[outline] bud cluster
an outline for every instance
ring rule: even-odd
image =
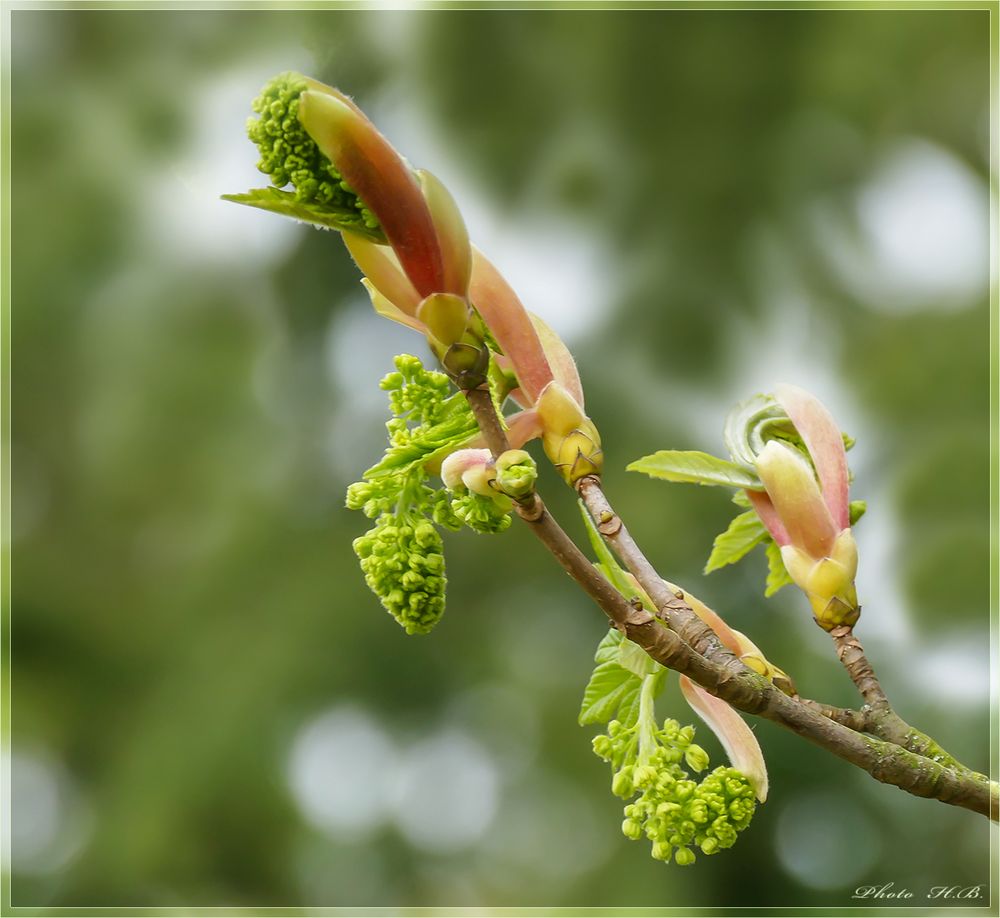
[[[392,416],[386,424],[390,444],[382,461],[365,473],[365,480],[351,484],[345,502],[349,509],[360,510],[377,522],[373,528],[353,542],[367,583],[385,607],[408,633],[427,633],[444,612],[446,583],[442,541],[435,524],[451,529],[461,528],[462,521],[451,508],[451,496],[445,489],[429,487],[427,465],[439,451],[447,451],[469,436],[475,425],[464,399],[450,393],[450,383],[443,373],[426,370],[415,356],[401,355],[395,358],[395,371],[385,376],[379,385],[388,393]]]
[[[445,603],[445,585],[443,547],[441,537],[433,525],[424,519],[414,523],[408,515],[383,514],[374,528],[354,541],[353,547],[360,560],[367,584],[380,598],[384,606],[409,634],[429,632],[443,614]]]
[[[696,856],[691,846],[696,846],[705,854],[713,854],[734,844],[738,833],[748,826],[756,807],[755,792],[749,780],[733,767],[718,767],[700,781],[692,780],[683,766],[698,774],[708,768],[709,756],[694,741],[694,726],[681,726],[676,720],[666,719],[662,728],[642,737],[640,721],[628,728],[616,719],[608,723],[608,733],[594,738],[593,747],[596,754],[613,767],[612,792],[623,799],[636,798],[624,807],[623,835],[635,841],[645,836],[652,844],[652,857],[665,862],[672,858],[681,866],[693,863]]]
[[[672,856],[677,864],[683,866],[691,864],[697,859],[691,847],[697,846],[703,854],[710,855],[734,845],[739,832],[749,825],[756,808],[754,791],[746,777],[732,767],[720,766],[699,782],[674,775],[675,767],[663,767],[657,762],[658,752],[649,765],[641,769],[640,797],[624,808],[623,834],[635,841],[644,835],[652,844],[652,857],[667,862]]]
[[[293,184],[297,200],[357,211],[366,227],[378,229],[378,220],[347,185],[333,164],[323,153],[298,119],[299,97],[310,88],[308,80],[300,74],[289,72],[277,76],[267,84],[252,104],[252,108],[260,117],[248,119],[247,129],[250,140],[258,147],[260,158],[257,169],[268,175],[273,185],[278,188]]]

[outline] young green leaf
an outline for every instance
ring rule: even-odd
[[[228,194],[220,196],[224,200],[287,216],[322,228],[340,231],[347,230],[360,234],[378,243],[386,242],[382,232],[367,225],[359,211],[352,208],[337,208],[314,201],[297,200],[295,193],[269,187],[249,191],[241,194]]]
[[[624,639],[624,635],[618,630],[612,627],[600,642],[595,653],[594,661],[598,664],[609,662],[618,662],[619,647]]]
[[[867,509],[866,501],[862,500],[850,501],[849,508],[849,518],[851,526],[855,525],[865,513]]]
[[[641,679],[622,667],[618,662],[610,661],[596,665],[586,688],[578,718],[579,725],[606,723],[613,719],[622,707],[629,708],[636,702],[641,684]]]
[[[629,640],[623,640],[619,647],[618,661],[621,666],[636,676],[643,677],[650,675],[663,669],[662,665],[653,660],[640,646]]]
[[[734,517],[726,531],[715,537],[712,552],[704,570],[706,574],[740,560],[751,550],[768,537],[768,532],[756,513],[752,510],[740,514]]]
[[[712,486],[724,486],[744,489],[763,490],[763,485],[755,473],[741,465],[698,451],[663,450],[632,462],[626,470],[644,473],[652,477],[674,482],[689,483]]]
[[[781,555],[780,549],[776,543],[768,540],[766,551],[769,569],[766,583],[765,596],[770,597],[783,587],[794,582],[788,573]]]

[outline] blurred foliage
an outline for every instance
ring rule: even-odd
[[[126,11],[16,9],[11,15],[12,616],[13,904],[25,906],[846,906],[856,885],[891,882],[910,888],[987,883],[987,827],[981,818],[893,791],[767,723],[756,724],[770,766],[772,795],[736,848],[685,871],[655,863],[619,834],[620,811],[575,714],[604,623],[520,526],[493,539],[448,534],[449,609],[432,637],[407,638],[366,589],[349,544],[365,524],[343,508],[343,490],[383,449],[377,380],[414,341],[369,319],[353,267],[335,238],[216,201],[251,186],[254,151],[242,132],[250,101],[272,73],[295,67],[349,90],[405,149],[402,125],[418,123],[481,198],[480,207],[512,230],[543,213],[560,218],[567,247],[596,238],[602,260],[591,268],[611,292],[596,321],[574,326],[574,303],[529,303],[572,338],[606,450],[608,490],[655,561],[745,631],[812,696],[852,704],[851,690],[799,596],[760,597],[763,561],[699,578],[712,541],[732,510],[723,496],[624,474],[626,462],[663,447],[716,451],[727,406],[786,372],[824,398],[857,438],[854,495],[870,502],[860,527],[862,635],[902,713],[975,767],[987,768],[989,325],[986,256],[959,290],[896,291],[863,256],[845,267],[834,246],[870,251],[862,204],[886,157],[917,142],[974,190],[980,243],[987,235],[988,12],[984,11]],[[456,730],[494,764],[494,811],[462,844],[420,843],[445,811],[406,831],[403,817],[371,819],[370,831],[331,831],[288,782],[304,727],[330,708],[354,704],[395,743],[391,754],[366,762],[365,783],[390,795],[404,750]],[[573,497],[550,476],[542,481],[556,511],[573,526]],[[556,240],[514,232],[515,254]],[[572,640],[546,645],[547,629],[572,621]],[[691,721],[674,685],[663,711]],[[964,252],[952,247],[938,258],[945,276]],[[401,813],[423,795],[412,788],[392,805]],[[329,761],[331,781],[352,763]],[[566,274],[555,254],[545,271]]]

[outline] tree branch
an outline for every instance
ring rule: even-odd
[[[636,543],[604,493],[599,479],[594,476],[585,476],[578,481],[575,487],[600,533],[653,601],[669,623],[696,651],[736,671],[745,667],[722,645],[714,631],[702,621],[683,598],[670,590]]]
[[[918,796],[932,798],[997,818],[998,806],[997,785],[982,774],[948,767],[885,740],[867,737],[806,704],[785,695],[764,678],[743,666],[717,639],[688,606],[668,590],[609,505],[595,478],[578,489],[606,539],[613,545],[672,626],[668,627],[638,603],[629,603],[590,562],[549,513],[538,494],[516,505],[520,516],[565,569],[625,635],[658,662],[685,675],[741,711],[767,718],[868,772],[875,779]],[[464,391],[488,446],[495,458],[509,447],[507,437],[488,391],[480,389]],[[682,627],[704,650],[702,655],[683,638]]]
[[[966,771],[970,770],[937,743],[933,738],[911,726],[895,712],[858,638],[854,635],[852,627],[846,625],[835,628],[830,632],[838,657],[857,688],[866,705],[862,710],[865,731],[898,745],[910,751],[955,769]]]

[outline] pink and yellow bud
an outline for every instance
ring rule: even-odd
[[[599,434],[593,422],[584,414],[580,405],[566,389],[554,380],[546,386],[537,401],[536,408],[541,423],[543,447],[549,459],[563,478],[571,485],[587,475],[600,475],[603,468],[603,456]]]
[[[493,498],[500,496],[493,484],[497,476],[491,452],[487,449],[460,449],[448,456],[442,463],[440,472],[443,483],[451,491],[459,491],[467,490],[481,496]]]
[[[831,550],[838,531],[826,505],[811,466],[799,451],[778,440],[771,440],[756,458],[757,471],[784,529],[780,536],[815,557],[823,557]]]
[[[782,559],[791,578],[807,594],[817,623],[826,630],[857,622],[860,612],[855,585],[858,560],[857,547],[849,527],[848,474],[843,436],[825,407],[807,392],[792,386],[780,386],[776,395],[807,449],[813,465],[797,449],[779,440],[770,440],[756,457],[756,470],[767,492],[748,491],[750,501],[781,550]]]
[[[438,292],[459,292],[445,289],[445,272],[440,245],[431,214],[416,176],[386,139],[357,107],[347,102],[341,94],[311,90],[300,94],[298,110],[299,121],[350,187],[374,214],[406,275],[421,297]]]
[[[810,601],[817,622],[828,631],[842,625],[853,626],[859,618],[860,610],[854,581],[856,576],[858,560],[857,547],[850,529],[845,529],[837,537],[829,557],[816,560],[792,544],[781,547],[782,558],[789,574]]]

